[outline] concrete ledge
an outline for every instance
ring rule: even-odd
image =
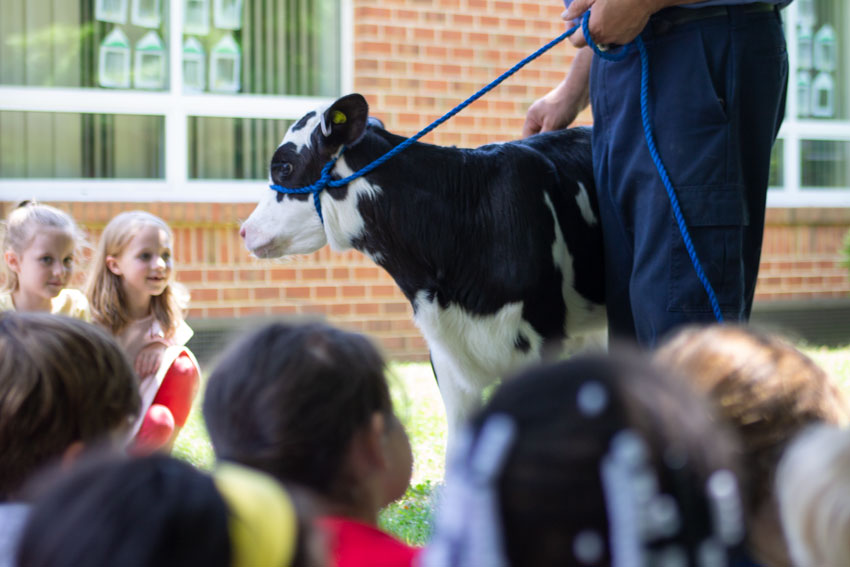
[[[766,302],[758,302],[754,304],[751,322],[755,325],[779,332],[792,339],[815,345],[832,346],[844,346],[850,344],[850,297],[845,298],[829,299],[795,300]]]

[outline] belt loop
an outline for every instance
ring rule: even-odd
[[[740,27],[745,24],[746,18],[746,4],[740,4],[736,5],[726,5],[730,24],[734,27]]]

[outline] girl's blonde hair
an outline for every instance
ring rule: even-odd
[[[119,214],[108,223],[101,236],[95,256],[86,291],[90,304],[94,320],[108,328],[114,334],[120,333],[132,320],[127,310],[127,301],[120,277],[111,272],[107,266],[107,256],[117,257],[122,254],[133,237],[144,227],[152,226],[165,231],[173,244],[173,232],[161,218],[144,211],[127,211]],[[183,287],[171,280],[162,294],[151,298],[152,312],[166,334],[170,335],[177,327],[183,316],[183,310],[187,305],[188,296]]]
[[[60,209],[33,201],[23,201],[11,212],[8,218],[3,224],[3,244],[2,249],[4,253],[10,250],[19,256],[28,248],[39,229],[53,228],[65,231],[73,240],[76,248],[84,247],[86,240],[85,236],[70,215]],[[0,288],[0,292],[15,292],[18,288],[18,276],[4,261],[3,270],[5,277],[3,284]]]

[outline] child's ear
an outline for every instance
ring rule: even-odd
[[[5,251],[4,256],[4,260],[11,270],[17,274],[20,272],[20,263],[16,253],[10,249]]]
[[[85,444],[81,441],[73,441],[63,452],[60,461],[60,465],[62,469],[67,469],[74,465],[78,458],[81,456],[85,449]]]
[[[386,429],[387,425],[384,413],[377,411],[373,413],[368,426],[367,441],[367,451],[369,456],[369,460],[379,468],[385,468],[387,464],[384,448],[386,440]]]
[[[121,276],[122,274],[116,258],[112,256],[107,256],[105,261],[107,269],[112,273],[117,276]]]

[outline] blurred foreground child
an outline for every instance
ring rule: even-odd
[[[85,463],[47,489],[36,502],[22,537],[18,557],[19,567],[69,567],[87,565],[132,567],[201,565],[205,567],[303,567],[325,564],[308,557],[295,508],[286,491],[270,477],[237,465],[224,465],[210,476],[195,469],[190,465],[162,454],[132,459],[102,460]]]
[[[715,426],[706,404],[690,388],[654,368],[642,359],[581,355],[564,362],[532,368],[500,386],[453,449],[438,510],[434,538],[423,554],[425,567],[526,566],[545,567],[596,566],[729,566],[731,552],[744,538],[744,516],[737,486],[732,439]]]
[[[327,535],[336,567],[394,567],[410,565],[419,552],[378,529],[378,511],[404,494],[411,478],[412,453],[404,428],[393,412],[383,359],[367,338],[318,323],[295,325],[271,324],[245,337],[229,348],[210,376],[204,398],[203,412],[218,459],[241,463],[268,473],[282,481],[306,487],[313,495],[319,520]]]
[[[89,446],[119,441],[126,435],[139,409],[138,382],[122,351],[105,332],[85,322],[66,317],[40,313],[0,312],[0,527],[0,566],[10,564],[12,549],[30,506],[21,500],[21,488],[44,466],[56,463],[69,464]]]
[[[758,564],[779,567],[791,564],[783,537],[773,488],[776,467],[785,448],[795,435],[810,425],[818,423],[843,424],[848,421],[848,403],[837,383],[812,360],[785,340],[749,327],[726,324],[683,328],[661,345],[654,357],[658,363],[678,373],[714,402],[720,416],[730,424],[741,440],[743,458],[742,467],[748,495],[748,535],[747,549],[751,560]]]

